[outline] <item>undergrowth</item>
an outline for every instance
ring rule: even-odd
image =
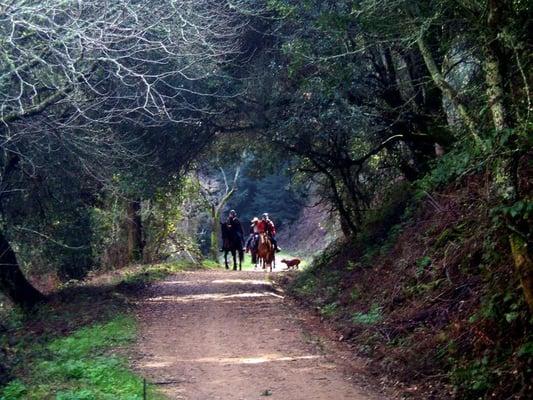
[[[507,243],[505,215],[530,220],[532,206],[523,202],[503,207],[490,196],[486,169],[491,162],[484,152],[467,152],[458,146],[438,160],[426,176],[411,186],[403,183],[401,194],[388,193],[382,200],[382,206],[368,214],[358,237],[350,241],[341,240],[332,244],[289,284],[287,291],[318,311],[322,318],[332,321],[345,339],[351,341],[360,355],[372,357],[368,365],[380,374],[390,374],[393,379],[401,381],[406,395],[414,398],[503,399],[522,399],[533,391],[533,319],[526,306]]]

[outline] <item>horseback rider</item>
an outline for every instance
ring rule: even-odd
[[[262,216],[261,221],[257,224],[257,228],[260,234],[261,233],[266,232],[273,244],[276,252],[278,252],[281,250],[278,246],[277,244],[277,240],[275,239],[276,231],[274,224],[269,218],[269,217],[268,213],[263,213]]]
[[[259,219],[255,216],[251,221],[249,236],[246,242],[246,252],[250,251],[251,249],[255,250],[257,246],[256,246],[259,233],[258,227]]]
[[[238,237],[241,245],[241,248],[244,248],[244,233],[243,228],[238,218],[237,219],[237,214],[235,210],[230,210],[226,223],[229,230],[231,232],[237,237]]]

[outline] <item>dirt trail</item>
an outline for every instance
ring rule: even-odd
[[[385,397],[355,386],[338,365],[334,363],[314,345],[307,340],[296,310],[285,302],[260,272],[195,271],[176,275],[152,286],[139,308],[139,319],[141,323],[141,335],[137,345],[138,359],[135,367],[159,386],[172,399],[203,400],[245,400],[269,398],[288,400],[348,399],[359,400],[381,400]]]

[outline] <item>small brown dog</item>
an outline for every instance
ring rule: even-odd
[[[286,264],[287,265],[287,269],[296,268],[294,269],[299,269],[299,265],[301,261],[300,259],[296,258],[292,259],[288,259],[290,260],[282,259],[281,262]]]

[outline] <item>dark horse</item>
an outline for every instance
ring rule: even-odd
[[[244,255],[242,244],[242,240],[236,232],[230,229],[226,223],[222,222],[221,221],[222,242],[222,249],[224,253],[225,267],[229,269],[227,257],[230,251],[233,257],[233,263],[234,265],[233,270],[237,270],[237,253],[238,251],[239,270],[242,270],[242,263]]]

